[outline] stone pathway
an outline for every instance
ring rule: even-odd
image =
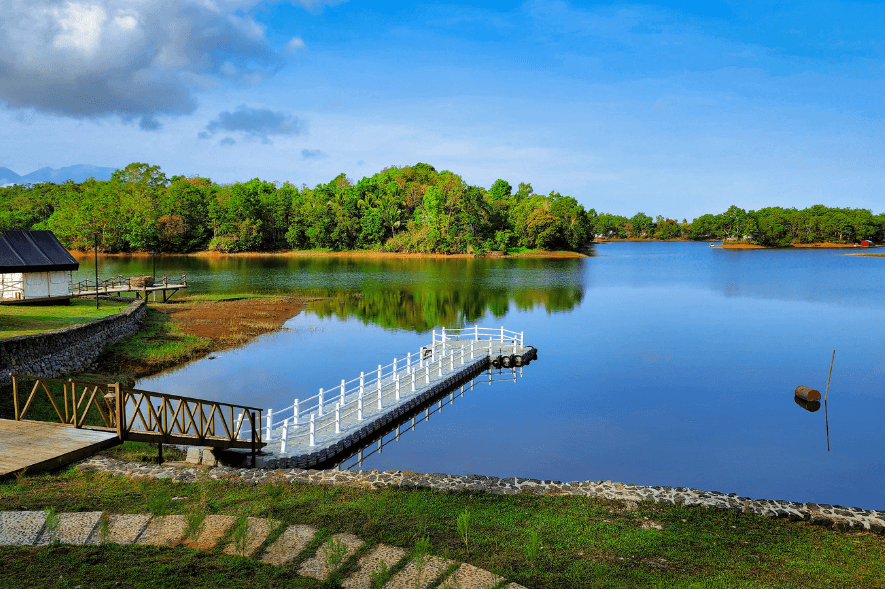
[[[411,560],[407,551],[399,547],[377,544],[364,551],[365,541],[350,534],[335,534],[317,548],[308,549],[316,538],[317,530],[307,525],[292,525],[285,528],[267,548],[260,550],[280,529],[281,521],[248,517],[245,535],[235,540],[237,517],[211,514],[205,518],[202,529],[195,540],[185,539],[187,524],[186,516],[176,515],[157,517],[139,514],[119,514],[107,515],[100,512],[86,512],[53,514],[48,511],[0,512],[0,545],[45,546],[57,543],[77,545],[97,545],[104,541],[120,544],[182,546],[207,550],[225,542],[224,553],[258,558],[263,562],[277,566],[286,566],[299,557],[305,557],[297,571],[299,575],[324,580],[361,551],[353,571],[342,583],[346,589],[371,589],[374,574],[386,569],[398,571],[383,585],[384,589],[423,589],[436,582],[441,589],[526,589],[495,574],[468,564],[430,556]]]

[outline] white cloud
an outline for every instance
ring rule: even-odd
[[[300,49],[304,49],[306,46],[303,40],[299,37],[294,37],[286,44],[286,50],[291,53],[296,51]]]

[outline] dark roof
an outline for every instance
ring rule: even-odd
[[[24,230],[4,230],[0,235],[0,273],[38,272],[75,270],[79,269],[79,263],[58,240],[52,231]]]

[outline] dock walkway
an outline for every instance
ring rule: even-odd
[[[0,479],[25,469],[30,473],[60,467],[91,455],[106,448],[121,443],[115,432],[109,432],[72,428],[65,425],[30,421],[17,421],[0,419]]]
[[[273,454],[275,458],[288,458],[289,463],[304,468],[321,463],[343,453],[390,420],[459,382],[469,380],[491,366],[496,368],[522,366],[536,357],[536,349],[524,345],[523,334],[504,329],[474,327],[465,329],[434,332],[431,344],[377,369],[327,390],[321,389],[318,394],[306,399],[296,399],[292,405],[280,410],[267,409],[263,440],[267,445],[264,450]]]

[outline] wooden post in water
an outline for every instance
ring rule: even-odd
[[[831,364],[829,372],[827,386],[825,394],[825,402],[826,402],[831,378],[834,359],[835,354],[835,350],[833,350],[833,352],[831,360]]]

